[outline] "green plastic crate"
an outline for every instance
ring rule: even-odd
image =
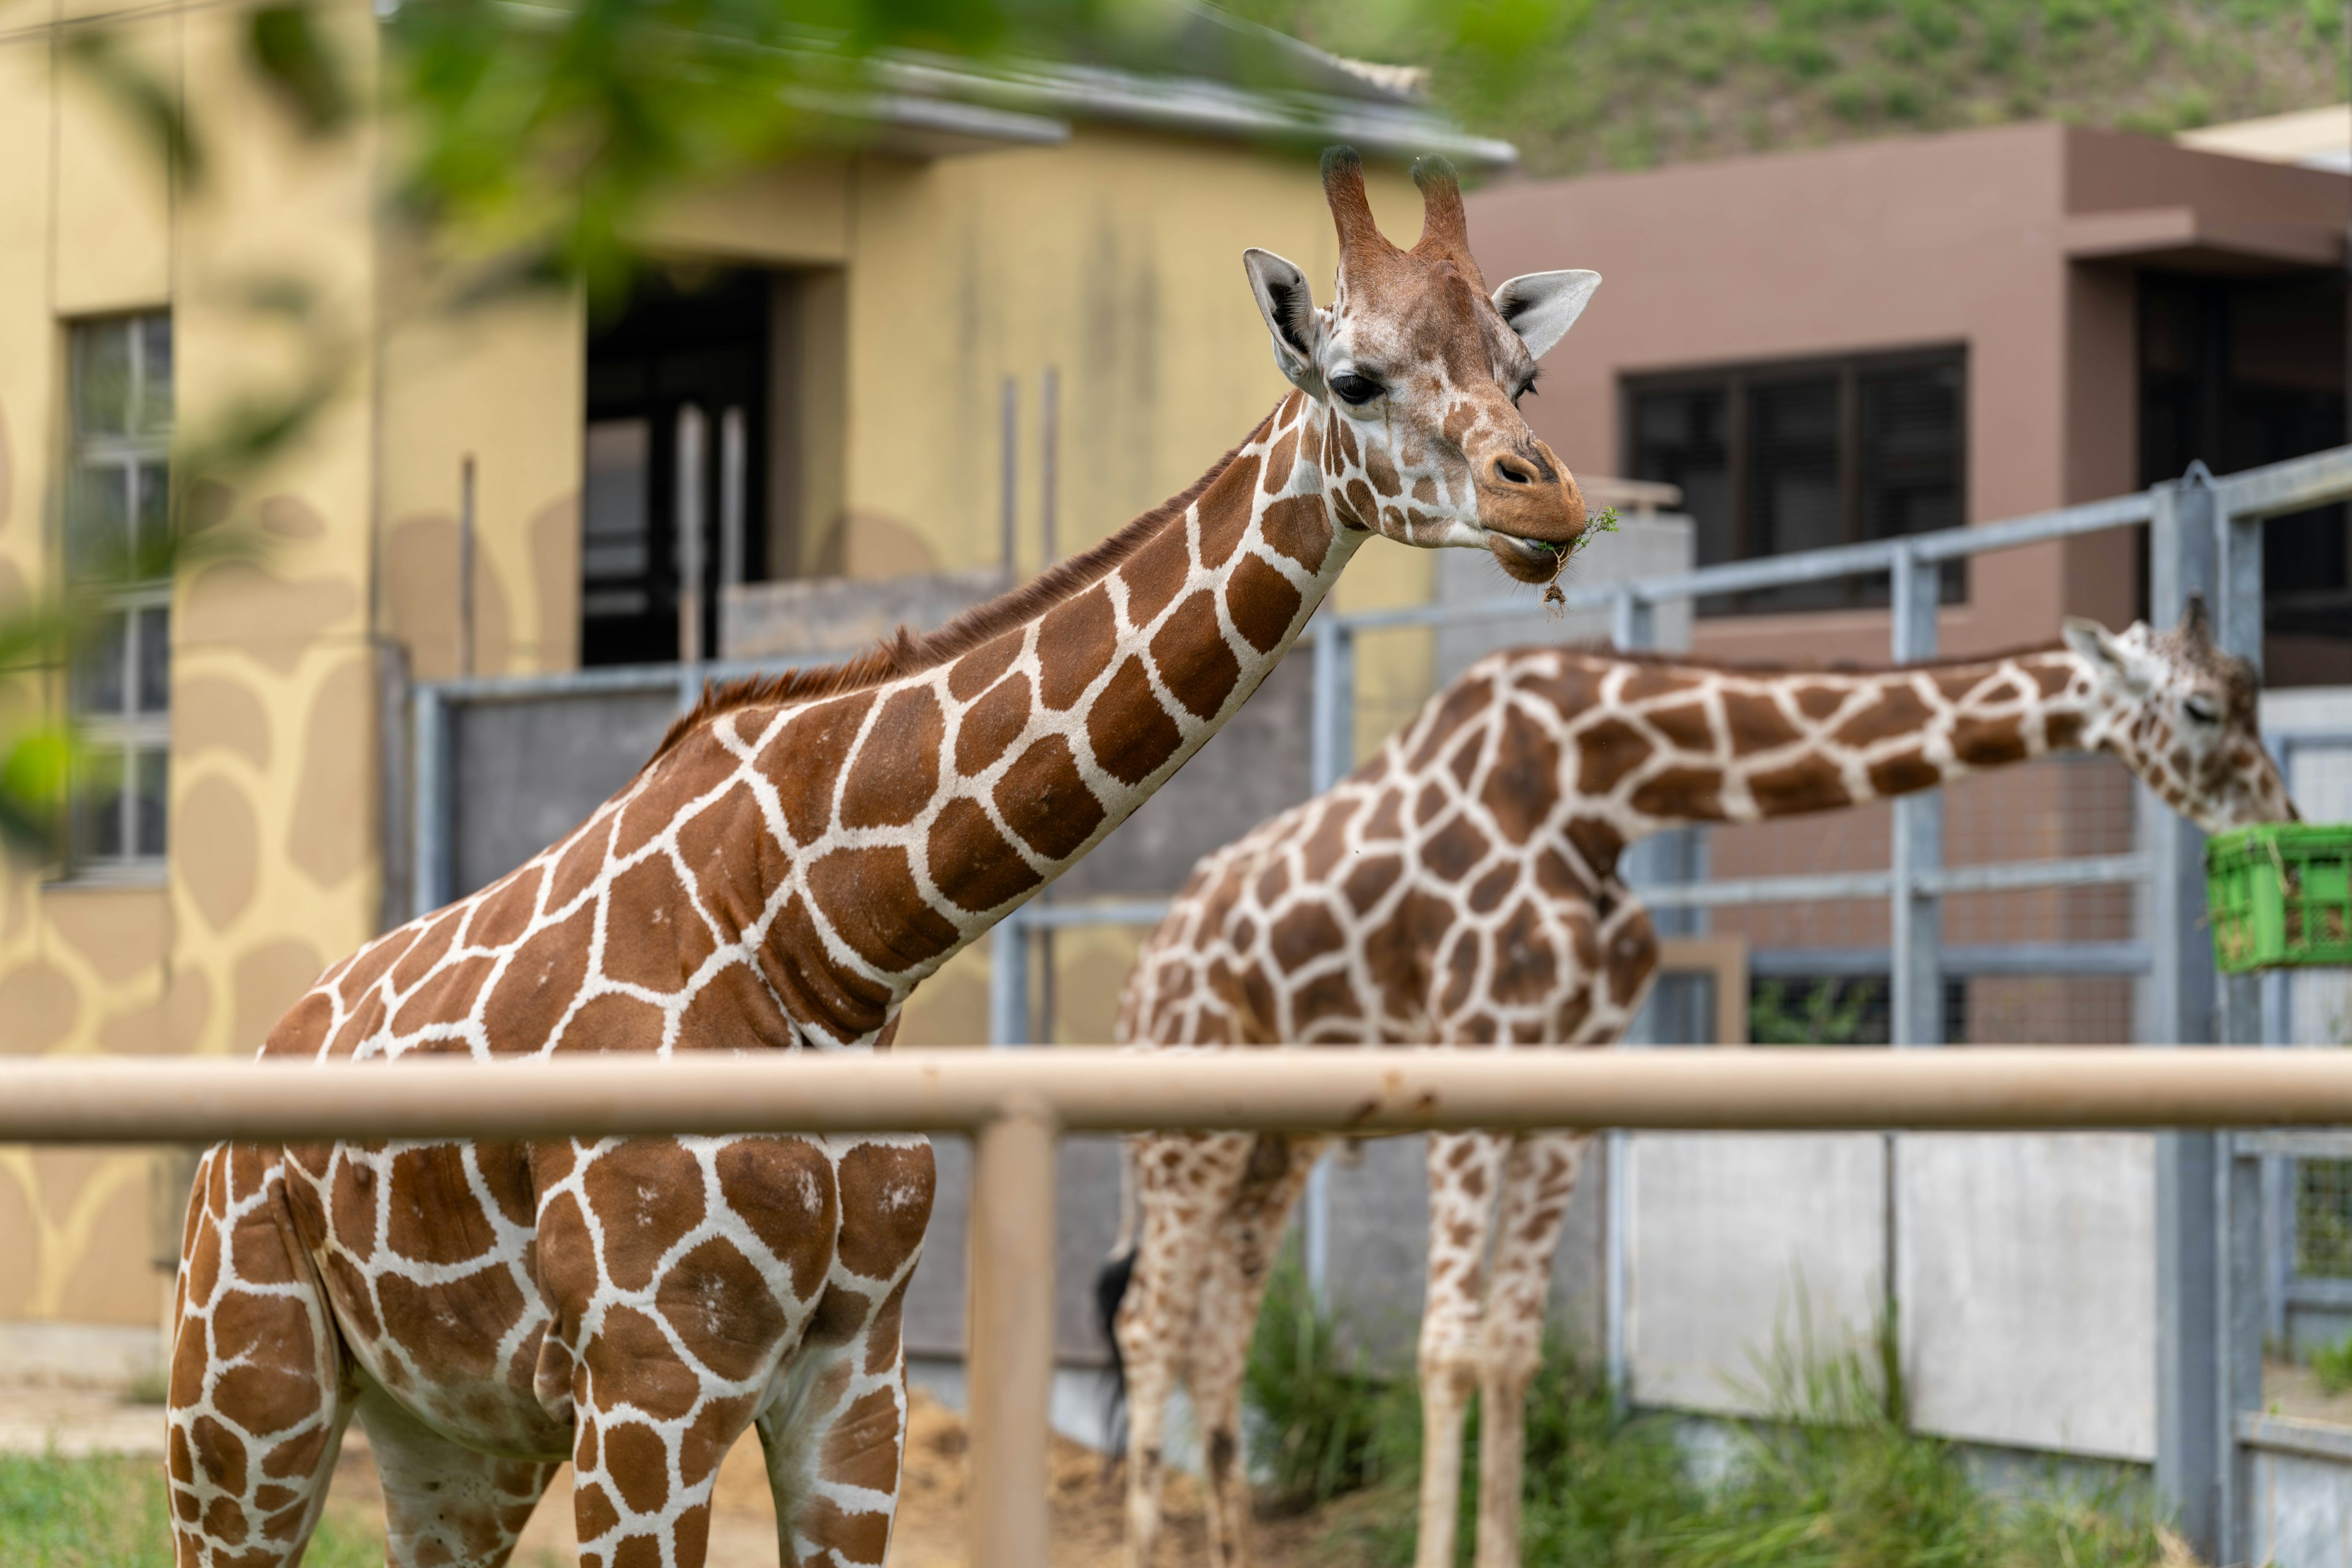
[[[2222,971],[2238,972],[2279,966],[2352,965],[2352,826],[2293,823],[2257,826],[2218,835],[2207,846],[2208,903],[2216,962]]]

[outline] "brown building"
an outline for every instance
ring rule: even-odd
[[[1597,268],[1608,282],[1528,405],[1535,427],[1576,467],[1681,485],[1704,563],[1982,521],[2124,492],[2180,474],[2192,458],[2222,474],[2346,441],[2345,238],[2352,181],[2341,174],[2190,150],[2151,139],[2052,125],[2031,125],[1491,189],[1475,197],[1472,227],[1488,277],[1564,264]],[[2145,602],[2144,545],[2126,530],[1974,559],[1946,579],[1941,647],[1961,653],[2047,639],[2066,614],[2128,623]],[[2128,848],[2132,795],[2120,769],[2087,761],[1973,780],[1950,793],[1946,857],[1954,863]],[[2352,684],[2352,591],[2344,508],[2273,522],[2265,546],[2268,679],[2273,684]],[[1890,635],[1884,579],[1803,585],[1700,606],[1695,647],[1731,658],[1884,660]],[[2129,981],[2000,978],[1950,986],[1947,1023],[1952,1039],[2123,1039],[2133,1034]],[[1716,877],[1887,864],[1885,809],[1710,835],[1707,868]],[[1949,900],[1946,940],[1959,943],[2128,936],[2129,896],[2111,889]],[[1855,902],[1733,911],[1713,924],[1776,948],[1866,949],[1886,942],[1884,906]]]

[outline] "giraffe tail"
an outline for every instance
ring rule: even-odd
[[[1127,1372],[1116,1328],[1118,1310],[1131,1283],[1138,1258],[1131,1246],[1113,1255],[1097,1272],[1094,1284],[1095,1303],[1108,1356],[1108,1377],[1105,1392],[1104,1427],[1108,1465],[1114,1469],[1126,1446]]]
[[[1105,1392],[1104,1427],[1108,1462],[1114,1468],[1126,1446],[1126,1367],[1117,1331],[1118,1314],[1132,1281],[1138,1256],[1138,1202],[1134,1142],[1123,1141],[1120,1150],[1120,1222],[1108,1260],[1098,1271],[1094,1283],[1095,1306],[1109,1361],[1109,1376]]]

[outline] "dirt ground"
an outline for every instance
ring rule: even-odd
[[[965,1434],[961,1418],[917,1391],[888,1568],[961,1568],[965,1551],[963,1491]],[[1052,1568],[1106,1568],[1118,1563],[1122,1535],[1122,1496],[1117,1483],[1105,1476],[1102,1456],[1056,1437],[1052,1450]],[[757,1437],[746,1436],[722,1465],[716,1490],[707,1568],[772,1568],[779,1559],[773,1512]],[[514,1560],[519,1568],[569,1563],[573,1542],[569,1468],[565,1468],[535,1514]],[[1160,1560],[1171,1565],[1206,1563],[1205,1536],[1198,1490],[1187,1476],[1171,1477],[1168,1498],[1171,1529]],[[1307,1549],[1318,1531],[1311,1520],[1260,1521],[1254,1534],[1257,1563],[1267,1568],[1341,1568]],[[347,1440],[330,1505],[355,1522],[381,1520],[381,1495],[364,1443]]]
[[[888,1561],[890,1568],[960,1568],[964,1559],[964,1427],[961,1416],[915,1390],[898,1523]],[[100,1391],[10,1387],[0,1390],[0,1450],[77,1456],[103,1453],[162,1458],[162,1409]],[[1098,1454],[1056,1436],[1052,1446],[1051,1568],[1107,1568],[1118,1563],[1123,1532],[1123,1494]],[[774,1518],[758,1439],[748,1434],[723,1463],[717,1486],[708,1568],[772,1568],[779,1559]],[[518,1568],[561,1568],[575,1560],[569,1467],[564,1468],[536,1511],[513,1561]],[[364,1436],[355,1428],[348,1433],[328,1506],[343,1522],[380,1534],[383,1497]],[[1252,1541],[1261,1568],[1349,1568],[1345,1559],[1312,1548],[1324,1531],[1314,1517],[1257,1521]],[[1169,1526],[1160,1562],[1173,1568],[1208,1562],[1199,1489],[1189,1477],[1178,1473],[1166,1489]]]

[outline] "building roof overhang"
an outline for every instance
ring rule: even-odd
[[[2069,258],[2084,261],[2120,262],[2191,271],[2253,273],[2343,267],[2347,252],[2346,230],[2315,224],[2254,219],[2213,214],[2189,204],[2074,214],[2064,220],[2063,245]]]

